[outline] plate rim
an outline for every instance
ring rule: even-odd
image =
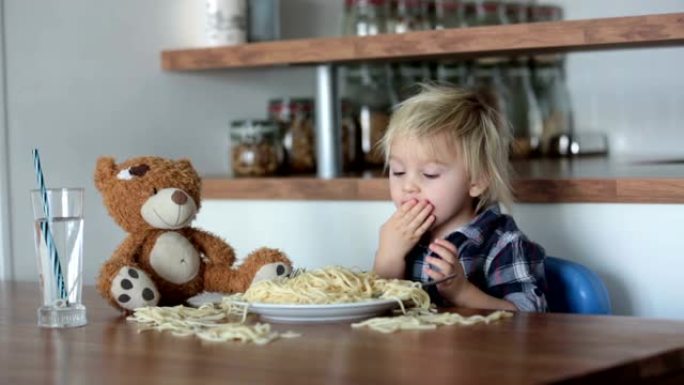
[[[393,303],[398,305],[398,301],[394,299],[380,299],[374,299],[355,302],[344,302],[328,304],[316,304],[276,303],[255,302],[241,301],[233,301],[233,303],[239,306],[243,306],[247,305],[250,309],[253,308],[257,310],[261,309],[268,310],[328,310],[352,308],[354,309],[366,307],[383,306]]]

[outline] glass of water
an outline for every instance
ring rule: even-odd
[[[38,310],[38,325],[42,327],[58,328],[82,326],[86,324],[86,309],[82,302],[83,270],[83,202],[84,190],[80,188],[55,188],[46,190],[45,195],[39,190],[31,190],[31,197],[34,216],[34,231],[35,245],[42,297],[42,305]]]

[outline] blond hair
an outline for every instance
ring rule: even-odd
[[[384,154],[387,165],[390,155],[390,146],[397,137],[432,138],[440,134],[445,134],[450,144],[459,145],[471,182],[484,177],[489,185],[477,200],[477,211],[493,203],[500,203],[509,208],[513,200],[510,184],[510,166],[508,156],[511,137],[510,131],[503,117],[492,105],[484,93],[451,87],[421,84],[421,92],[396,106],[391,118],[387,131],[379,143],[380,149]]]

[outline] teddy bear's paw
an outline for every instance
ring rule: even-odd
[[[145,272],[139,269],[128,266],[123,266],[113,280],[110,291],[112,296],[121,307],[128,310],[133,310],[140,307],[151,306],[156,306],[160,298],[159,293],[154,283]]]
[[[277,262],[263,265],[256,273],[251,283],[252,285],[257,282],[264,280],[272,279],[277,277],[281,277],[288,276],[291,272],[291,268],[284,263],[280,262]]]

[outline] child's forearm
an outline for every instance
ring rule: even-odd
[[[458,295],[451,299],[451,301],[454,305],[463,307],[483,309],[505,310],[516,311],[518,310],[515,305],[508,301],[491,296],[483,292],[477,287],[469,282],[467,282],[465,286]]]
[[[377,250],[374,262],[373,271],[382,278],[388,279],[395,278],[400,279],[404,278],[405,266],[405,262],[402,256],[397,256],[389,255],[381,250]]]

